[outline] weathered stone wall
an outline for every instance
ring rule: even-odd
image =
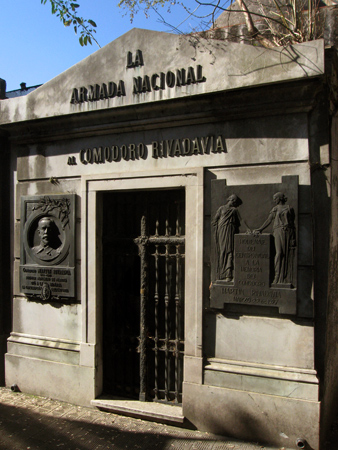
[[[0,209],[3,220],[0,223],[0,233],[2,237],[0,244],[0,384],[3,384],[5,379],[4,374],[4,355],[7,347],[6,342],[11,330],[11,302],[10,300],[11,286],[10,278],[11,280],[10,245],[11,241],[9,237],[10,235],[10,198],[8,188],[10,181],[9,152],[10,148],[6,133],[0,133],[0,149],[1,159],[0,176],[1,180],[0,191]]]
[[[214,28],[204,34],[217,39],[223,39],[244,44],[253,45],[260,45],[259,41],[250,35],[245,21],[245,17],[236,1],[231,6],[218,17],[215,22]],[[319,8],[315,11],[315,34],[317,39],[323,38],[326,46],[338,46],[338,41],[337,23],[338,19],[338,9],[337,5],[327,4],[330,2],[323,2]],[[249,0],[245,3],[252,14],[251,16],[255,26],[264,36],[271,36],[271,31],[267,22],[264,17],[278,19],[278,15],[274,2],[267,0],[262,2],[254,0]],[[288,34],[287,30],[275,22],[270,21],[270,25],[280,34]],[[283,8],[284,15],[292,20],[292,9],[291,4],[286,4]],[[304,17],[304,23],[307,23],[308,17],[307,4],[305,4],[303,13]]]
[[[55,170],[45,154],[49,144],[30,145],[16,140],[12,148],[13,165],[17,176],[17,182],[15,187],[14,234],[13,304],[13,316],[12,331],[8,343],[6,378],[8,385],[16,384],[27,392],[43,395],[49,391],[53,397],[66,400],[68,398],[81,404],[89,403],[84,392],[88,392],[90,399],[94,394],[87,380],[92,378],[92,370],[80,365],[80,344],[82,340],[81,278],[80,233],[81,208],[79,198],[81,194],[80,182],[77,178],[69,179],[65,178],[60,182],[55,176]],[[53,194],[75,194],[77,198],[75,216],[76,225],[75,238],[71,245],[77,248],[75,296],[70,301],[60,302],[46,302],[41,297],[29,298],[23,294],[20,288],[20,257],[23,241],[21,234],[21,196],[53,196]],[[46,180],[45,174],[47,166],[52,171]],[[39,141],[38,136],[33,132],[35,140]],[[27,377],[28,372],[35,375]]]
[[[331,222],[330,231],[330,251],[328,265],[328,302],[327,302],[325,364],[325,375],[323,389],[323,403],[321,423],[322,429],[322,433],[321,437],[323,445],[331,424],[337,413],[337,404],[336,399],[338,395],[337,369],[338,361],[338,353],[336,343],[338,339],[337,321],[338,319],[338,274],[337,270],[338,264],[338,162],[338,117],[336,112],[337,98],[337,59],[333,56],[333,62],[332,69],[329,80],[331,85],[330,98],[330,109],[332,114],[331,127],[330,160],[331,173],[330,180],[331,203],[330,206]]]

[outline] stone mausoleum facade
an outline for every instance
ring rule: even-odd
[[[6,386],[16,385],[23,391],[84,405],[92,405],[114,410],[119,401],[146,404],[149,417],[159,402],[166,406],[166,415],[178,416],[202,430],[290,448],[318,449],[334,411],[336,388],[336,316],[335,287],[336,213],[330,210],[336,203],[336,52],[325,48],[322,40],[270,50],[194,36],[184,36],[134,29],[27,95],[0,100],[2,240],[1,247],[1,332]]]

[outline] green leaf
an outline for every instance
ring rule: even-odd
[[[51,6],[51,11],[53,15],[56,15],[66,28],[73,24],[75,34],[82,34],[79,38],[79,42],[81,46],[92,44],[94,41],[100,48],[99,44],[93,35],[97,31],[93,28],[97,27],[95,21],[86,19],[77,15],[77,9],[82,5],[73,0],[40,0],[40,3],[44,5],[49,2]],[[152,0],[123,0],[129,2],[137,1],[142,2]]]

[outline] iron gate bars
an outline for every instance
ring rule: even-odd
[[[157,220],[155,236],[147,236],[147,222],[146,217],[142,215],[141,224],[141,235],[133,241],[138,245],[140,260],[140,333],[138,350],[140,354],[140,386],[139,401],[148,401],[150,387],[147,378],[147,353],[150,340],[154,354],[154,384],[153,388],[155,401],[161,401],[159,393],[163,393],[165,402],[173,401],[179,403],[182,373],[181,361],[184,353],[184,345],[181,315],[183,298],[182,285],[185,236],[179,236],[179,229],[178,218],[176,222],[176,235],[170,235],[170,229],[166,219],[166,231],[164,237],[158,234],[159,225]],[[149,287],[150,283],[149,274],[149,257],[153,258],[154,269],[153,273],[154,277],[153,297],[154,303],[154,316],[153,333],[149,333],[148,315],[149,299]],[[159,310],[161,293],[163,293],[164,301],[164,337],[160,336]],[[164,356],[164,389],[160,389],[159,384],[161,374],[159,372],[159,360],[161,352]],[[164,287],[160,285],[160,259],[164,259]],[[174,321],[170,317],[171,304],[174,300]],[[170,367],[170,360],[174,356],[174,372]],[[170,374],[174,373],[174,381]],[[149,251],[154,247],[154,253]],[[174,383],[174,390],[170,389]],[[174,333],[171,326],[171,323],[174,327]],[[161,252],[159,248],[166,249]],[[170,398],[173,393],[174,399]],[[172,271],[173,263],[175,267]]]

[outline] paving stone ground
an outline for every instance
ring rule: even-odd
[[[276,450],[276,447],[266,447],[253,443],[246,443],[231,439],[205,433],[117,415],[90,408],[76,406],[67,403],[22,393],[16,393],[6,388],[0,387],[0,450],[126,450],[146,449],[156,450]]]

